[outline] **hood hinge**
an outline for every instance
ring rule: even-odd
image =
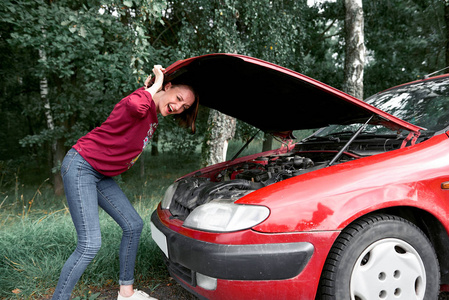
[[[405,139],[404,139],[400,148],[405,148],[409,141],[411,142],[410,146],[416,145],[415,144],[417,140],[420,135],[420,131],[415,131],[417,132],[411,131]]]

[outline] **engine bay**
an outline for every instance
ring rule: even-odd
[[[226,181],[240,179],[249,181],[260,184],[260,187],[266,186],[291,177],[303,174],[316,165],[313,160],[309,158],[294,154],[286,154],[284,155],[276,155],[258,158],[253,161],[237,165],[226,169],[219,173],[217,177],[217,181]]]
[[[221,169],[204,173],[198,172],[193,176],[182,178],[176,182],[177,187],[170,204],[170,211],[173,216],[183,220],[189,215],[192,210],[201,205],[213,201],[235,201],[248,194],[256,190],[293,177],[326,167],[330,160],[335,155],[335,151],[324,152],[320,151],[314,151],[302,153],[296,152],[264,156],[251,160],[229,165]],[[352,160],[356,158],[346,154],[340,158],[340,162]]]
[[[205,168],[178,180],[168,208],[173,216],[183,220],[198,206],[214,201],[230,201],[234,202],[244,196],[256,190],[287,179],[333,165],[401,148],[408,142],[411,137],[406,139],[401,135],[385,135],[361,134],[372,118],[372,115],[356,132],[341,132],[335,136],[311,136],[295,144],[293,148],[288,146],[274,151],[269,154],[257,157],[253,156],[246,160],[232,160],[215,167]],[[252,140],[251,138],[244,147]]]

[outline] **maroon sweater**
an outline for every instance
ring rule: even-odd
[[[115,107],[105,122],[77,141],[73,148],[76,149],[85,160],[90,163],[93,168],[102,174],[108,176],[115,176],[120,174],[129,169],[137,160],[158,126],[158,122],[156,108],[150,93],[141,88],[120,101]]]

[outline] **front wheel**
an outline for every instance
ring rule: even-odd
[[[338,300],[343,299],[359,300],[382,299],[408,300],[421,299],[437,299],[439,290],[439,266],[435,252],[430,242],[426,236],[418,227],[404,219],[389,215],[375,215],[362,218],[351,224],[342,231],[328,255],[321,277],[319,295],[326,300],[334,299]]]

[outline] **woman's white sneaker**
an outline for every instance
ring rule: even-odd
[[[157,299],[150,296],[146,293],[142,291],[135,289],[133,295],[129,297],[122,297],[119,292],[117,300],[157,300]]]

